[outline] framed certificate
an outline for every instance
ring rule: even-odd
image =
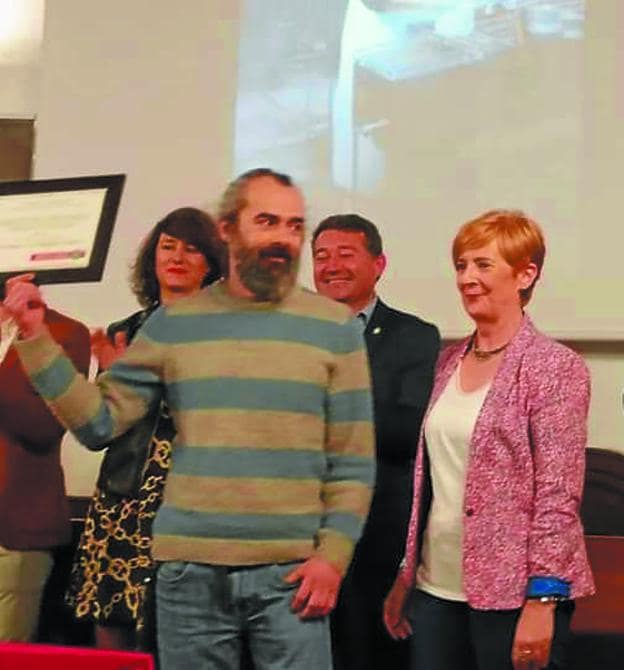
[[[15,274],[26,272],[36,273],[36,283],[43,284],[97,281],[101,279],[126,175],[114,175],[12,182],[0,182],[0,283]]]

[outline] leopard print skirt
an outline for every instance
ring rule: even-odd
[[[163,489],[170,463],[171,447],[174,431],[171,418],[162,416],[153,438],[144,478],[137,497],[121,498],[96,488],[85,520],[85,524],[73,565],[66,600],[78,619],[88,619],[100,625],[120,625],[134,627],[140,632],[144,622],[144,603],[154,575],[155,567],[151,554],[152,524],[162,500]]]

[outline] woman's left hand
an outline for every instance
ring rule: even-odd
[[[526,600],[517,624],[512,649],[512,661],[514,670],[540,670],[548,666],[554,630],[554,612],[556,604],[552,602],[543,603],[538,600]]]

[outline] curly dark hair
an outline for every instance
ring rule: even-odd
[[[160,300],[160,289],[156,274],[155,261],[157,244],[162,233],[172,236],[198,248],[205,257],[209,270],[203,280],[202,287],[207,285],[222,277],[224,252],[213,219],[204,211],[191,207],[183,207],[172,211],[156,224],[143,242],[131,270],[131,287],[139,303],[146,308],[156,305]]]

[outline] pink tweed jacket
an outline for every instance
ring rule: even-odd
[[[589,595],[595,590],[587,558],[579,512],[585,469],[586,425],[590,391],[589,375],[583,360],[569,349],[538,332],[526,315],[521,327],[510,343],[482,406],[471,439],[464,494],[463,577],[468,604],[477,609],[509,609],[522,607],[528,578],[532,576],[551,576],[570,581],[572,598]],[[427,479],[424,433],[422,429],[415,464],[413,503],[401,577],[409,586],[414,583],[423,524],[428,510],[423,495]],[[443,350],[438,362],[432,394],[426,416],[440,396],[468,346],[468,338]]]

